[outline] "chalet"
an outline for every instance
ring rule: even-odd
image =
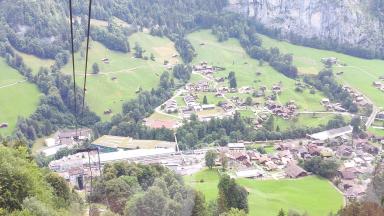
[[[244,143],[228,143],[228,149],[231,151],[245,151],[245,147]]]
[[[305,159],[310,157],[310,155],[307,148],[303,147],[300,147],[298,150],[298,154],[299,154],[301,158]]]
[[[376,119],[380,120],[384,120],[384,112],[381,112],[376,115]]]
[[[105,114],[103,115],[108,115],[112,113],[112,110],[110,108],[108,109],[103,112]]]
[[[308,144],[307,146],[308,152],[310,155],[315,156],[320,156],[321,150],[317,145],[313,144]]]
[[[80,128],[82,129],[72,130],[60,130],[57,134],[56,139],[56,143],[57,141],[61,144],[72,144],[78,140],[90,140],[92,132],[92,130],[87,128]]]
[[[368,153],[372,155],[376,155],[378,154],[380,150],[379,148],[368,143],[364,143],[366,144],[363,144],[363,150]]]
[[[227,102],[222,102],[218,105],[226,112],[228,112],[233,109],[233,106]]]
[[[0,128],[7,128],[8,127],[8,123],[1,123],[0,126]]]
[[[164,111],[168,113],[170,113],[177,112],[178,108],[176,100],[172,100],[174,99],[167,101],[164,105]]]
[[[215,97],[223,97],[223,94],[219,92],[216,92],[215,95]]]
[[[356,101],[359,102],[363,101],[364,99],[365,98],[361,96],[357,96],[359,97],[356,97]]]
[[[251,87],[247,86],[243,87],[242,86],[239,90],[240,93],[249,94],[253,92],[253,89]]]
[[[276,93],[280,93],[281,91],[281,87],[278,85],[273,85],[272,87],[272,91]]]
[[[249,151],[248,153],[247,151],[248,157],[249,155],[250,160],[254,161],[261,157],[261,154],[259,152],[253,151]]]
[[[330,100],[328,98],[324,98],[321,100],[321,104],[326,105],[330,103]]]
[[[321,61],[322,63],[327,64],[332,64],[332,65],[337,63],[338,59],[335,57],[324,57],[326,58],[322,58]]]
[[[374,81],[373,83],[373,87],[374,86],[378,88],[381,88],[382,87],[382,83],[379,81]]]
[[[229,92],[229,88],[227,87],[220,87],[216,90],[218,90],[218,92],[224,93],[228,93]]]
[[[256,96],[254,97],[263,97],[265,95],[264,91],[258,90],[260,91],[256,91],[254,95]]]
[[[297,178],[306,176],[309,174],[306,171],[299,166],[294,163],[289,163],[285,169],[286,176],[290,178]]]
[[[324,158],[329,158],[333,156],[334,154],[333,150],[329,148],[323,148],[322,150],[321,148],[320,155]]]
[[[276,164],[272,161],[267,161],[265,164],[266,170],[271,171],[276,170],[278,168]]]
[[[263,172],[259,170],[254,169],[252,170],[244,170],[236,172],[236,176],[240,178],[253,178],[251,179],[263,177],[264,173]]]
[[[219,77],[221,78],[215,78],[215,81],[218,82],[224,82],[225,80],[225,78],[223,77]]]
[[[102,62],[106,64],[109,64],[109,59],[108,58],[104,58],[100,60],[102,61]]]
[[[268,156],[263,155],[257,159],[258,163],[261,164],[265,164],[267,162],[271,160],[267,157]]]
[[[364,196],[366,192],[365,193],[366,189],[363,186],[359,185],[355,185],[351,187],[346,190],[344,194],[348,199],[353,200],[354,200],[359,197]]]
[[[280,143],[276,145],[275,149],[279,151],[288,150],[292,150],[294,147],[294,145],[290,143]]]
[[[236,93],[238,91],[237,88],[230,88],[229,91],[231,93]]]
[[[341,145],[343,146],[339,146],[339,148],[337,150],[336,155],[340,157],[351,157],[353,152],[353,151],[352,147],[345,145]]]

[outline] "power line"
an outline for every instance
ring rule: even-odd
[[[69,4],[70,22],[70,27],[71,41],[71,45],[72,63],[73,81],[74,100],[75,119],[75,123],[76,137],[77,135],[78,124],[77,113],[77,101],[76,84],[76,80],[75,67],[74,48],[74,39],[73,28],[73,24],[72,5],[72,0],[69,0]]]
[[[83,98],[82,105],[81,113],[82,117],[83,117],[85,102],[85,96],[86,88],[87,78],[88,60],[89,47],[90,31],[91,14],[92,8],[92,0],[89,0],[88,18],[87,36],[86,49],[85,67],[84,76],[83,94]]]

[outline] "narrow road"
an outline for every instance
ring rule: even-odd
[[[299,114],[335,114],[339,115],[354,116],[358,116],[358,115],[346,112],[339,112],[323,111],[313,111],[315,112],[307,111],[304,111],[300,112],[296,112]]]
[[[162,111],[161,108],[161,106],[165,104],[168,100],[159,106],[155,108],[155,112],[160,113],[158,114],[166,115],[171,117],[180,119],[182,120],[183,118],[179,116],[172,115]],[[183,92],[183,90],[182,89],[178,89],[174,92],[176,92],[169,100],[175,99],[176,97],[180,96]]]
[[[0,89],[13,86],[18,84],[21,83],[28,81],[25,79],[26,80],[21,80],[11,84],[3,85],[5,86],[0,86]]]
[[[367,120],[366,125],[365,123],[366,128],[369,128],[372,124],[374,121],[376,116],[379,111],[379,108],[378,108],[374,106],[373,105],[373,110],[371,114]]]

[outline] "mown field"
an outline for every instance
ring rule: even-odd
[[[20,55],[23,59],[24,63],[30,68],[32,69],[32,73],[36,75],[39,71],[41,67],[49,68],[56,62],[52,59],[42,59],[33,55],[28,54],[16,51],[18,55]]]
[[[299,110],[318,111],[324,110],[323,109],[319,102],[324,97],[322,93],[318,92],[313,95],[309,93],[309,89],[306,89],[303,93],[299,93],[294,90],[296,81],[287,77],[276,71],[265,63],[264,66],[260,66],[258,61],[249,57],[236,39],[230,39],[224,42],[218,42],[215,36],[211,34],[210,30],[204,30],[189,34],[187,37],[193,45],[197,54],[192,63],[195,64],[205,61],[212,65],[217,66],[225,67],[225,70],[215,73],[215,77],[226,77],[230,71],[235,71],[238,87],[248,86],[253,87],[256,89],[263,85],[270,89],[274,84],[278,84],[281,80],[283,91],[277,100],[284,103],[294,100],[299,106]],[[261,72],[262,74],[258,76],[256,72]]]
[[[123,102],[136,97],[138,89],[149,90],[157,86],[161,73],[167,69],[163,66],[164,60],[168,60],[173,63],[180,61],[180,58],[172,58],[172,55],[177,53],[172,42],[165,38],[155,37],[145,33],[135,33],[128,38],[132,49],[131,53],[124,53],[112,51],[108,49],[100,43],[91,40],[89,59],[89,68],[87,80],[87,87],[86,100],[91,109],[97,113],[104,121],[108,119],[113,115],[104,115],[103,112],[108,109],[111,109],[113,113],[121,112]],[[84,63],[85,56],[81,52],[77,52],[75,59],[76,62],[77,82],[79,86],[83,86],[84,76]],[[139,59],[133,58],[133,47],[137,41],[145,50],[144,55],[149,57],[152,52],[155,57],[155,61]],[[100,68],[100,73],[96,75],[92,74],[92,66],[96,62]],[[66,74],[72,74],[70,65],[68,64],[62,69]],[[106,64],[101,61],[104,57],[109,59],[109,64]]]
[[[300,114],[294,118],[289,120],[285,120],[279,117],[275,117],[275,121],[274,123],[275,129],[278,125],[280,129],[282,131],[283,131],[296,128],[311,127],[316,127],[320,125],[327,125],[328,121],[333,119],[338,115],[334,114]],[[347,116],[343,116],[344,120],[347,122],[351,121],[351,117]]]
[[[0,123],[8,123],[9,127],[0,129],[0,135],[5,136],[10,135],[15,128],[18,116],[27,117],[34,112],[39,102],[40,94],[36,86],[26,81],[23,76],[19,74],[19,72],[12,68],[7,65],[4,59],[0,59]]]
[[[263,42],[263,46],[267,48],[272,47],[278,47],[282,53],[293,53],[294,63],[302,74],[316,74],[323,68],[323,64],[321,62],[321,58],[328,57],[337,57],[341,62],[346,64],[346,66],[336,66],[334,69],[335,72],[344,72],[343,74],[337,76],[340,81],[345,84],[350,86],[364,94],[372,100],[377,106],[382,107],[384,106],[384,93],[373,87],[372,82],[378,80],[380,76],[384,75],[384,60],[369,60],[358,58],[335,52],[310,48],[291,44],[286,42],[275,40],[265,36],[261,35]]]
[[[370,132],[378,136],[383,136],[384,138],[384,129],[381,129],[373,128],[372,127],[368,129],[368,132]]]
[[[277,215],[278,211],[282,208],[286,211],[290,209],[303,213],[306,212],[312,216],[322,216],[327,215],[331,212],[335,212],[343,206],[343,196],[326,180],[313,176],[292,180],[262,180],[240,179],[235,180],[249,191],[249,198],[248,196],[250,212],[249,215],[266,216]],[[217,186],[219,179],[217,171],[211,170],[205,170],[190,176],[184,177],[186,183],[205,194],[207,200],[210,201],[217,198],[218,190]],[[202,178],[204,182],[199,182]]]

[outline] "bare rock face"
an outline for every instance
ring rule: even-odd
[[[311,38],[315,37],[324,40],[331,40],[343,44],[351,44],[377,51],[384,48],[384,23],[380,21],[379,17],[374,15],[371,10],[371,0],[230,0],[228,9],[251,17],[269,29],[280,29],[282,36],[292,33],[299,35],[306,38]]]

